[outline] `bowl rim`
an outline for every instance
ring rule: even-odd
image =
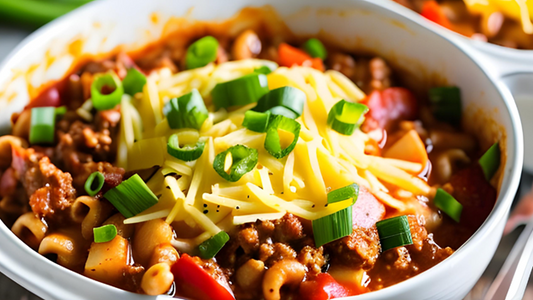
[[[510,132],[513,136],[507,136],[515,147],[513,153],[508,153],[508,159],[503,174],[503,179],[507,178],[508,185],[501,188],[496,204],[488,217],[476,232],[452,255],[440,263],[425,271],[423,276],[416,276],[384,289],[346,299],[382,298],[396,295],[403,290],[411,290],[419,285],[425,278],[442,271],[448,266],[470,254],[470,245],[486,238],[498,226],[498,221],[507,216],[519,183],[523,159],[523,136],[518,110],[510,92],[499,78],[495,78],[480,61],[473,56],[472,46],[468,43],[475,42],[446,29],[435,26],[428,26],[428,22],[416,13],[392,1],[386,0],[362,0],[362,4],[372,8],[373,12],[388,17],[393,15],[402,21],[434,35],[460,50],[475,66],[495,87],[499,93],[506,109],[503,113],[509,115],[511,122]],[[2,246],[6,242],[21,255],[28,257],[28,261],[12,259],[13,253],[6,252],[4,246],[0,247],[0,259],[0,269],[9,277],[29,290],[43,297],[53,298],[70,293],[76,299],[86,299],[77,297],[76,286],[56,284],[60,290],[56,290],[34,283],[55,277],[54,271],[77,279],[79,284],[88,284],[101,289],[109,295],[126,295],[131,299],[151,299],[168,298],[163,295],[153,297],[129,292],[91,279],[48,260],[32,249],[14,235],[4,223],[0,221],[0,239]],[[75,19],[88,17],[88,11],[111,6],[114,1],[96,1],[88,4],[53,21],[37,30],[24,39],[0,64],[0,80],[10,65],[15,65],[32,50],[32,45],[42,40],[48,40],[50,35],[57,29]],[[495,45],[488,45],[507,55],[525,54],[530,51],[510,49]],[[35,262],[44,266],[51,271],[37,274],[30,264]],[[27,272],[22,274],[21,269]],[[350,0],[355,2],[359,0]]]

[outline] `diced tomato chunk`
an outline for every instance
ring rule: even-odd
[[[418,109],[418,105],[414,96],[409,90],[401,87],[392,87],[381,91],[375,90],[362,101],[365,104],[369,107],[369,111],[366,116],[367,119],[363,125],[363,130],[367,131],[367,132],[377,128],[389,129],[389,127],[399,120],[412,119],[416,118]]]
[[[480,165],[476,163],[458,172],[452,176],[449,182],[453,186],[453,191],[452,195],[463,205],[463,208],[459,224],[468,229],[477,230],[486,219],[494,207],[497,197],[497,190],[486,180]]]
[[[179,292],[186,296],[194,297],[194,299],[207,300],[233,300],[235,299],[227,282],[221,282],[216,279],[200,266],[196,262],[192,257],[187,254],[183,254],[179,260],[172,266],[171,270],[174,275],[176,286]]]
[[[61,101],[59,92],[57,88],[56,87],[52,87],[44,91],[36,98],[31,101],[26,107],[27,108],[40,107],[46,107],[50,106],[57,107],[61,105]]]
[[[324,72],[324,66],[322,60],[319,58],[313,58],[304,51],[300,49],[296,48],[285,43],[281,43],[278,48],[278,63],[282,66],[291,67],[294,65],[311,67]]]
[[[351,296],[349,295],[354,295],[350,290],[337,282],[330,274],[326,273],[321,273],[313,280],[302,282],[299,289],[301,299],[312,300],[324,300],[337,298]]]
[[[451,26],[450,22],[437,2],[433,0],[429,1],[425,1],[422,8],[421,15],[429,20],[434,22],[446,28],[450,29],[452,27]]]

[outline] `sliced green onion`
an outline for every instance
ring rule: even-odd
[[[148,187],[138,174],[136,174],[124,181],[114,188],[105,193],[104,196],[125,218],[130,218],[158,203],[158,198]]]
[[[195,88],[189,93],[177,98],[173,98],[164,105],[163,112],[167,119],[170,129],[191,128],[199,130],[208,116],[208,111],[201,95]]]
[[[260,66],[262,67],[255,68],[254,71],[255,73],[267,75],[271,73],[272,71],[269,67],[265,66]]]
[[[253,108],[254,111],[263,112],[275,107],[280,106],[284,107],[290,110],[299,116],[302,114],[305,101],[306,101],[306,95],[300,89],[288,86],[284,86],[270,91],[259,99],[256,107]]]
[[[231,182],[235,182],[237,181],[248,172],[252,171],[257,164],[258,160],[258,151],[255,149],[249,148],[243,145],[236,145],[231,147],[227,150],[220,153],[214,158],[213,166],[216,172],[223,178]],[[225,164],[227,155],[231,155],[232,161],[231,167],[225,169]]]
[[[205,36],[192,44],[188,47],[185,58],[186,69],[192,69],[202,67],[216,60],[218,48],[219,44],[217,39],[211,36]]]
[[[84,186],[85,190],[89,196],[95,196],[102,188],[104,184],[105,180],[105,178],[103,174],[97,171],[90,174],[86,181]]]
[[[31,116],[30,127],[29,140],[31,144],[52,144],[54,141],[55,133],[56,107],[36,107],[31,109]]]
[[[197,159],[202,155],[204,148],[205,144],[205,140],[199,140],[196,144],[192,146],[186,145],[184,147],[180,147],[179,142],[178,134],[172,134],[169,138],[167,145],[167,152],[174,157],[184,161],[193,161]]]
[[[318,247],[351,234],[353,230],[352,207],[350,206],[332,214],[312,221],[312,225],[315,243],[315,246]],[[357,201],[359,191],[359,187],[356,183],[332,191],[328,193],[327,198],[328,204],[350,199],[352,199],[352,206]]]
[[[223,247],[229,240],[229,236],[225,231],[221,231],[209,239],[201,243],[198,247],[199,256],[203,259],[210,259],[214,257]]]
[[[310,56],[314,58],[317,57],[323,60],[327,59],[327,51],[321,41],[315,38],[311,38],[304,43],[303,48]]]
[[[399,216],[383,220],[376,223],[376,225],[380,239],[380,241],[382,252],[398,247],[413,244],[409,223],[407,216]]]
[[[368,108],[365,104],[349,102],[344,100],[341,100],[334,105],[329,112],[327,122],[330,127],[334,130],[344,135],[350,135],[361,125],[364,120],[364,114],[368,112]]]
[[[438,120],[446,122],[453,124],[459,124],[461,121],[462,112],[461,95],[459,87],[451,86],[453,87],[441,87],[433,88],[429,90],[429,96],[430,108],[433,114]]]
[[[301,127],[300,123],[297,122],[293,119],[280,115],[276,115],[270,122],[267,129],[267,132],[264,144],[265,149],[273,156],[279,159],[289,154],[294,148],[298,140]],[[283,149],[281,145],[281,142],[278,130],[283,130],[288,132],[294,135],[293,140],[290,145]]]
[[[492,178],[498,169],[500,164],[501,154],[498,141],[490,147],[483,155],[479,160],[479,163],[484,173],[485,177],[488,182]]]
[[[269,120],[271,116],[271,112],[269,111],[263,113],[261,112],[257,112],[249,110],[245,114],[244,119],[242,125],[249,130],[261,133],[266,132],[268,126]]]
[[[299,116],[291,110],[283,106],[275,106],[266,111],[269,112],[273,115],[279,115],[284,116],[291,119],[295,119]]]
[[[130,68],[122,82],[123,87],[125,93],[134,96],[135,94],[143,91],[143,88],[147,81],[146,76],[136,68]]]
[[[14,1],[8,0],[0,0],[0,19],[4,22],[14,22],[27,27],[29,26],[35,29],[53,20],[90,1],[89,0],[61,1],[24,0],[18,0]]]
[[[441,188],[438,188],[435,196],[433,201],[436,207],[442,211],[456,222],[460,222],[460,219],[463,207],[461,203],[460,203],[451,195],[445,191]]]
[[[120,80],[114,72],[108,72],[108,73],[96,75],[91,85],[91,97],[94,108],[101,111],[106,110],[112,109],[118,104],[119,104],[124,93],[124,89]],[[104,93],[108,90],[103,90],[104,88],[110,90],[110,93]]]
[[[256,73],[252,73],[230,81],[220,83],[216,85],[211,94],[216,109],[222,108],[226,108],[234,106],[241,106],[256,102],[269,91],[267,79],[265,75]]]
[[[380,239],[380,243],[382,252],[398,247],[403,246],[409,245],[413,244],[412,240],[412,236],[410,231],[405,231],[407,232],[401,232],[396,235],[388,237],[389,238]]]
[[[354,204],[357,199],[359,191],[359,186],[355,183],[352,184],[344,187],[331,191],[327,194],[327,197],[328,203],[333,203],[338,202],[352,198],[353,198]]]
[[[59,106],[61,107],[56,107],[55,110],[56,116],[63,116],[67,111],[67,110],[66,106]]]
[[[116,237],[117,233],[117,229],[115,225],[111,224],[107,224],[109,225],[104,225],[100,227],[93,228],[94,238],[94,242],[97,243],[101,243],[108,242],[112,240]]]

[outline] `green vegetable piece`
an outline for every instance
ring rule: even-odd
[[[85,190],[89,196],[95,196],[102,188],[105,182],[105,178],[103,174],[97,171],[90,174],[86,181],[84,186]]]
[[[206,36],[191,44],[188,48],[185,56],[186,68],[188,69],[192,69],[206,66],[208,64],[216,60],[219,44],[216,38],[210,36]]]
[[[204,122],[208,117],[208,111],[201,95],[195,88],[189,93],[177,98],[173,98],[166,103],[163,108],[163,112],[171,129],[190,128],[199,130]]]
[[[346,200],[348,199],[352,199],[352,206],[346,208],[327,216],[312,221],[312,225],[315,243],[315,246],[318,247],[351,234],[353,230],[352,207],[358,199],[359,187],[356,183],[334,190],[328,193],[327,198],[328,204]]]
[[[297,122],[293,119],[280,115],[275,115],[271,120],[269,126],[268,124],[267,132],[264,144],[265,149],[273,156],[279,159],[287,155],[292,152],[295,147],[298,140],[301,127],[300,123]],[[293,134],[294,138],[290,145],[283,149],[281,145],[281,142],[278,130],[283,130]]]
[[[430,108],[433,114],[438,120],[449,123],[453,125],[460,125],[462,113],[461,95],[459,87],[451,86],[453,87],[441,87],[433,88],[429,90],[429,98]]]
[[[94,108],[100,111],[112,109],[121,101],[124,91],[122,84],[120,80],[114,72],[108,72],[108,73],[96,75],[94,80],[91,85],[91,97]]]
[[[209,239],[200,244],[198,247],[199,256],[203,259],[210,259],[216,256],[216,255],[230,239],[228,233],[221,231]]]
[[[69,12],[86,3],[90,2],[90,0],[79,0],[57,1],[27,0],[0,0],[0,20],[7,22],[14,22],[20,25],[34,29],[47,23]]]
[[[127,72],[127,74],[123,80],[122,83],[124,90],[125,93],[130,95],[133,96],[137,93],[143,92],[143,88],[147,81],[146,76],[136,68],[130,68]]]
[[[94,242],[97,243],[101,243],[108,242],[112,240],[116,237],[117,233],[117,229],[115,225],[111,224],[107,224],[109,225],[104,225],[100,227],[93,228],[94,238]]]
[[[303,112],[304,104],[306,100],[306,96],[304,92],[297,88],[288,86],[279,88],[270,91],[259,99],[257,106],[253,108],[254,111],[263,112],[279,106],[284,107],[292,111],[298,118]]]
[[[106,192],[103,196],[126,218],[130,218],[140,213],[158,203],[158,198],[148,187],[138,174],[135,174],[124,181],[114,188]]]
[[[266,130],[268,126],[269,120],[271,116],[271,112],[269,111],[263,113],[261,112],[257,112],[250,110],[245,113],[245,114],[242,126],[252,131],[261,133],[266,132]]]
[[[258,151],[255,149],[249,148],[243,145],[236,145],[231,147],[227,150],[220,153],[215,157],[213,164],[214,169],[220,176],[228,181],[233,182],[237,181],[248,172],[252,171],[257,164],[258,160]],[[233,163],[227,173],[225,170],[226,156],[231,153]]]
[[[67,111],[67,110],[66,106],[55,107],[55,112],[56,116],[63,116]]]
[[[205,140],[199,140],[196,144],[192,146],[186,145],[184,147],[180,147],[179,142],[178,135],[173,133],[169,138],[167,145],[167,152],[172,156],[181,160],[186,161],[193,161],[198,159],[202,154],[204,150],[205,144]]]
[[[380,239],[380,241],[382,252],[398,247],[413,244],[408,218],[404,215],[383,220],[376,223],[376,225]]]
[[[236,106],[241,106],[256,102],[269,91],[267,79],[263,74],[252,73],[233,80],[217,84],[211,93],[213,101],[217,110],[220,108],[226,108]]]
[[[344,135],[351,135],[362,124],[364,120],[364,116],[369,110],[367,106],[361,103],[357,103],[349,102],[345,100],[341,100],[334,105],[331,109],[328,114],[327,124],[334,130]]]
[[[323,60],[327,59],[327,51],[321,41],[315,38],[311,38],[304,43],[303,47],[306,53],[307,52],[313,58],[317,57]]]
[[[29,138],[30,144],[52,144],[54,141],[55,133],[56,107],[36,107],[31,109],[31,114],[30,129]]]
[[[490,181],[498,169],[500,164],[501,156],[500,148],[498,142],[490,147],[483,155],[479,160],[479,163],[484,173],[486,180]]]
[[[276,106],[267,110],[267,112],[269,112],[274,116],[279,115],[284,116],[291,119],[295,119],[299,116],[291,110],[283,106]]]
[[[436,207],[442,211],[451,218],[459,224],[463,208],[462,204],[457,201],[454,197],[442,189],[438,188],[435,196],[433,201]]]
[[[267,75],[271,73],[272,71],[269,67],[265,66],[260,66],[262,67],[255,68],[254,71],[255,73]]]

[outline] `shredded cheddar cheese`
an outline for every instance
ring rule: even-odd
[[[502,13],[506,16],[517,21],[521,22],[523,31],[528,34],[533,34],[533,23],[530,21],[533,16],[533,1],[529,0],[463,0],[471,13],[483,15],[489,15],[497,11]]]
[[[402,198],[397,199],[389,194],[390,186],[394,186],[408,194],[427,196],[431,190],[426,182],[414,175],[422,166],[416,163],[367,155],[363,149],[371,137],[357,129],[352,136],[343,136],[327,126],[327,113],[338,100],[360,101],[366,96],[352,81],[337,71],[322,72],[306,67],[279,67],[271,61],[250,59],[225,63],[218,65],[210,64],[202,68],[181,72],[173,75],[161,71],[157,78],[150,78],[139,101],[123,100],[123,129],[119,146],[119,163],[128,170],[133,170],[140,165],[139,160],[159,161],[160,170],[146,183],[155,194],[160,194],[159,203],[145,212],[126,220],[127,224],[165,217],[168,223],[181,220],[193,227],[201,228],[204,232],[196,238],[186,241],[198,244],[219,232],[223,222],[232,226],[260,220],[278,219],[288,212],[308,220],[314,220],[328,215],[350,206],[353,199],[327,204],[327,192],[354,182],[369,189],[381,201],[402,213],[411,208]],[[303,91],[307,97],[302,115],[297,120],[302,126],[295,149],[288,156],[277,160],[264,149],[265,133],[257,133],[242,127],[244,113],[255,105],[248,105],[233,111],[220,110],[214,113],[210,93],[217,83],[237,78],[250,73],[260,66],[266,66],[274,71],[267,76],[270,89],[289,85]],[[161,111],[166,101],[190,92],[194,87],[203,95],[210,114],[199,130],[171,130]],[[258,150],[258,165],[236,182],[228,182],[214,171],[213,162],[216,155],[237,144],[244,145]],[[203,154],[194,162],[184,162],[165,153],[161,155],[161,145],[154,147],[142,147],[151,144],[164,143],[174,133],[181,134],[191,139],[206,138]],[[224,170],[228,171],[234,158],[227,155]],[[185,245],[184,241],[176,240],[177,246],[181,247]]]

